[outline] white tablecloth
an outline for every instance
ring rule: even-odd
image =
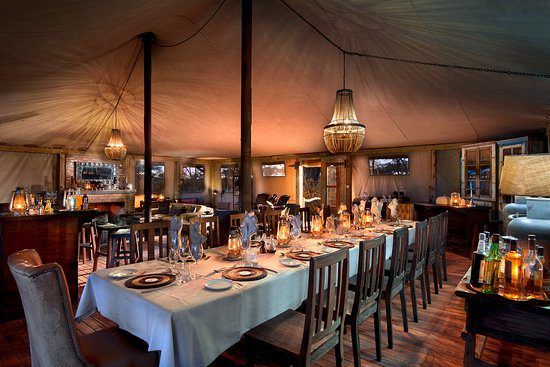
[[[160,366],[206,366],[227,349],[238,341],[245,332],[289,309],[297,308],[307,296],[308,268],[306,264],[294,269],[279,265],[280,251],[275,254],[259,254],[259,265],[277,270],[278,274],[269,272],[267,277],[259,281],[243,282],[229,290],[220,292],[210,291],[203,287],[205,279],[201,278],[182,285],[172,285],[146,294],[139,290],[126,288],[123,280],[112,280],[108,275],[113,269],[100,270],[91,274],[84,289],[76,314],[77,320],[83,319],[97,310],[104,316],[116,322],[121,328],[149,343],[149,350],[161,351]],[[234,265],[221,259],[224,248],[217,248],[209,251],[210,259],[199,263],[199,274],[208,275],[215,269]],[[169,267],[166,262],[156,260],[125,266],[150,272],[156,269],[165,270]],[[350,276],[356,275],[358,246],[350,249]],[[303,241],[304,248],[320,251],[319,239],[308,239]],[[387,246],[386,257],[391,256],[392,236],[387,234]],[[414,228],[409,230],[409,243],[414,242]],[[221,277],[217,273],[208,278]]]

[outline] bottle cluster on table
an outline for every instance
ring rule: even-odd
[[[544,264],[544,247],[537,246],[535,235],[528,235],[527,249],[520,247],[516,238],[500,235],[496,233],[491,236],[487,231],[479,235],[478,249],[472,254],[472,262],[470,282],[474,287],[480,287],[484,293],[490,293],[499,294],[512,300],[545,299],[550,298],[550,264]]]

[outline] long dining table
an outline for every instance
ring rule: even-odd
[[[97,311],[118,324],[120,328],[146,341],[150,351],[160,351],[160,366],[207,366],[228,348],[238,342],[245,332],[287,310],[298,308],[307,297],[309,262],[303,262],[297,267],[285,267],[279,261],[288,248],[278,250],[272,254],[259,254],[259,266],[269,269],[267,277],[256,281],[234,282],[231,289],[223,291],[210,291],[203,286],[206,280],[222,277],[216,270],[234,265],[223,259],[228,248],[218,247],[206,251],[210,259],[199,261],[198,272],[201,276],[186,283],[170,285],[149,291],[125,287],[125,281],[112,279],[109,274],[113,269],[98,270],[90,275],[83,292],[76,314],[76,320],[80,321]],[[329,239],[348,240],[356,245],[349,250],[351,277],[357,273],[358,259],[358,244],[366,233],[356,232],[343,236],[324,234],[322,238],[303,237],[297,240],[299,247],[321,253],[323,248],[322,242]],[[154,260],[128,265],[120,268],[130,268],[149,273],[169,271],[170,266],[165,260]],[[387,228],[381,235],[386,235],[386,259],[391,256],[393,240]],[[409,230],[409,244],[414,242],[414,225]],[[371,230],[371,237],[375,230]]]

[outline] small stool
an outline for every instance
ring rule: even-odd
[[[130,248],[131,245],[130,236],[131,238],[130,229],[120,229],[111,235],[110,252],[110,263],[106,265],[109,268],[113,267],[118,266],[119,261],[123,260],[125,264],[136,261],[132,256],[132,252]]]
[[[82,254],[82,263],[85,264],[87,260],[86,255],[86,250],[90,250],[90,258],[94,258],[94,254],[96,251],[96,238],[97,234],[94,223],[83,223],[78,239],[78,243],[79,259]]]
[[[108,236],[107,237],[107,241],[103,241],[104,236],[106,231],[101,229],[102,228],[97,228],[98,222],[98,218],[92,219],[92,224],[94,224],[94,228],[96,232],[97,237],[96,248],[95,246],[94,256],[93,271],[97,271],[98,261],[100,256],[104,256],[108,258],[109,247]],[[102,247],[107,248],[107,249],[102,251]],[[106,262],[106,268],[108,265]]]

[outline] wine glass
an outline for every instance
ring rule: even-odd
[[[197,279],[198,277],[198,262],[202,257],[204,253],[204,249],[202,243],[195,245],[191,244],[190,246],[191,252],[191,256],[194,261],[194,268],[192,272],[191,273],[191,278],[193,279]]]

